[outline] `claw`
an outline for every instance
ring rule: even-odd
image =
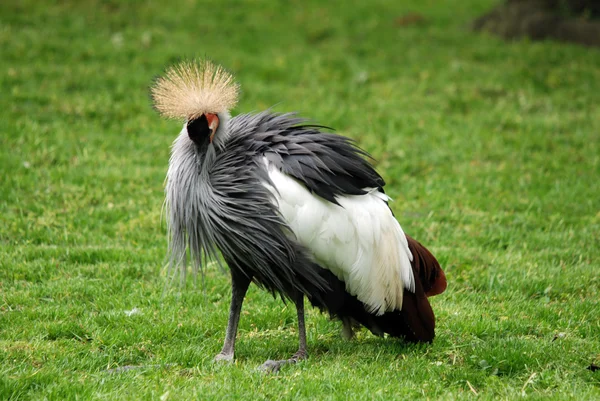
[[[227,354],[222,352],[218,354],[217,354],[214,359],[214,362],[219,363],[232,363],[233,361],[234,356],[233,353],[229,354]]]
[[[280,369],[283,364],[287,363],[287,360],[276,361],[274,360],[268,360],[257,368],[260,370],[266,373],[278,373]]]
[[[294,354],[290,359],[284,360],[268,360],[264,363],[258,367],[259,370],[267,373],[278,373],[282,366],[286,364],[294,364],[298,362],[307,358],[306,352],[300,350]]]
[[[268,360],[257,368],[264,373],[278,373],[283,365],[288,364],[294,364],[299,361],[293,357],[291,359],[283,360]]]

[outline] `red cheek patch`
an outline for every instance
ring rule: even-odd
[[[206,119],[207,117],[208,126],[211,127],[215,121],[215,119],[218,124],[218,118],[216,114],[206,113],[205,112]]]

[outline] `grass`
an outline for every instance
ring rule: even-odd
[[[495,399],[600,399],[600,374],[586,368],[600,362],[600,77],[600,51],[556,43],[508,42],[468,31],[468,23],[493,5],[494,1],[375,1],[351,7],[344,1],[249,1],[199,5],[189,1],[151,2],[83,1],[58,2],[2,1],[0,11],[0,399],[62,400],[81,399]],[[437,338],[431,346],[416,346],[374,337],[363,330],[352,343],[340,339],[339,324],[311,309],[308,316],[309,360],[270,376],[255,371],[265,359],[289,356],[296,348],[295,311],[253,287],[245,303],[235,365],[213,365],[212,359],[222,345],[230,291],[227,275],[209,267],[205,287],[164,290],[166,234],[161,218],[163,182],[171,144],[180,126],[160,119],[149,106],[148,85],[175,59],[207,55],[233,70],[244,93],[235,113],[274,107],[279,111],[295,110],[354,138],[376,158],[394,201],[392,206],[405,230],[436,253],[449,278],[449,291],[431,300],[438,319]],[[107,370],[128,365],[144,365],[148,368],[113,374]],[[409,12],[424,17],[402,19]]]

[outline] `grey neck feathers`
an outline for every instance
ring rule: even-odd
[[[173,144],[166,180],[165,202],[169,244],[169,265],[171,271],[181,268],[182,279],[185,279],[187,257],[185,249],[189,247],[192,266],[196,272],[206,263],[207,259],[217,260],[217,251],[215,247],[215,230],[207,222],[213,221],[208,214],[214,213],[218,203],[213,201],[213,192],[211,184],[210,170],[217,156],[216,146],[210,145],[205,149],[199,149],[189,138],[185,126]]]

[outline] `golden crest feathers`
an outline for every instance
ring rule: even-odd
[[[164,76],[157,79],[151,90],[154,106],[161,115],[168,118],[181,118],[189,120],[200,117],[203,113],[218,113],[228,111],[238,103],[239,86],[235,81],[233,75],[220,66],[206,60],[196,60],[194,61],[185,61],[168,69]]]

